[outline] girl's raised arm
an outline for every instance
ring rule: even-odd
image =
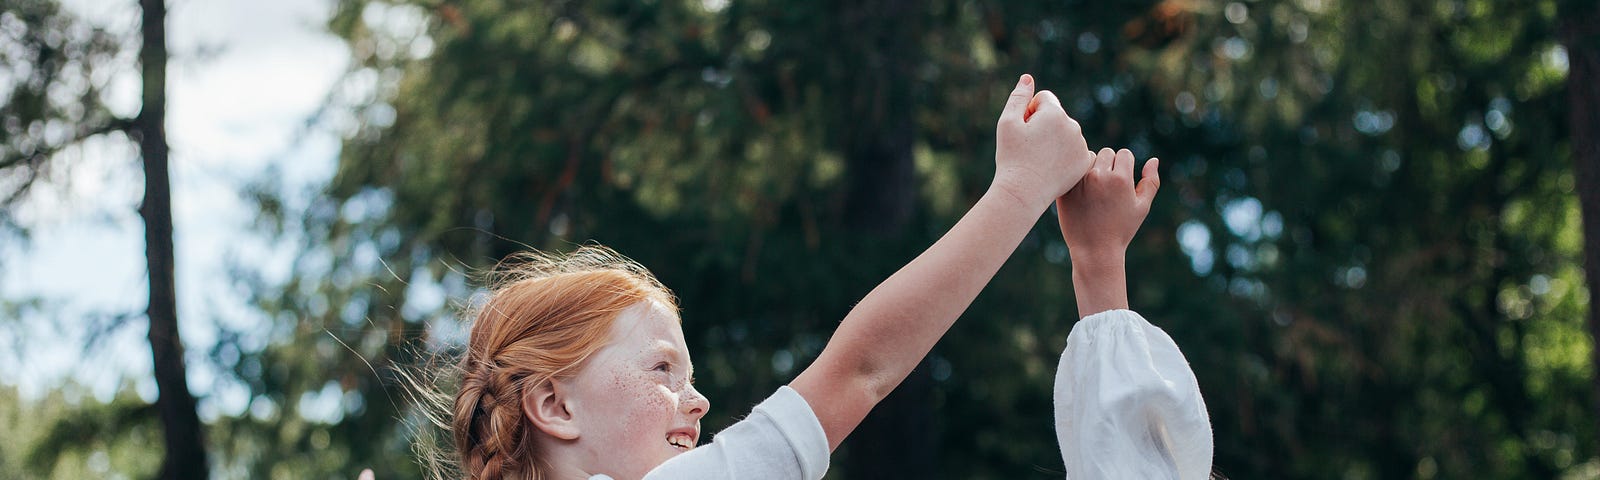
[[[816,361],[789,385],[807,401],[821,423],[831,449],[835,449],[877,403],[887,396],[931,349],[999,269],[1051,202],[1076,184],[1092,162],[1078,123],[1069,117],[1054,94],[1044,90],[1035,95],[1032,77],[1024,74],[1009,97],[997,127],[996,175],[989,189],[964,217],[930,248],[878,286],[850,311]]]

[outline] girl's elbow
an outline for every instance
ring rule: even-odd
[[[802,377],[815,371],[818,382],[825,384],[836,394],[849,399],[849,403],[864,404],[868,409],[880,402],[892,392],[904,377],[904,374],[895,374],[889,367],[870,359],[853,356],[829,356],[826,352]]]

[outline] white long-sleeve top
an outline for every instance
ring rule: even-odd
[[[822,478],[828,468],[830,452],[827,439],[819,420],[805,399],[791,387],[783,386],[774,394],[756,406],[750,415],[719,432],[711,442],[674,457],[648,473],[643,480],[674,480],[795,479],[816,480]]]
[[[1170,337],[1132,311],[1118,310],[1095,314],[1080,321],[1069,336],[1056,376],[1054,393],[1056,427],[1068,480],[1156,479],[1191,480],[1209,477],[1213,447],[1209,420],[1194,377],[1180,351]],[[818,480],[826,473],[830,452],[821,424],[805,399],[789,387],[784,387],[756,407],[752,414],[717,434],[713,441],[669,460],[646,475],[645,480],[709,479],[714,480],[755,479]]]
[[[1202,480],[1210,476],[1214,448],[1210,421],[1192,369],[1172,339],[1137,313],[1126,310],[1113,310],[1085,317],[1073,328],[1058,366],[1054,390],[1056,430],[1068,480],[1117,479]]]

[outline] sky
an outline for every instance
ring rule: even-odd
[[[169,51],[168,129],[171,157],[180,324],[190,361],[191,391],[216,394],[202,405],[202,416],[244,408],[244,392],[201,360],[221,325],[247,330],[260,323],[245,305],[245,293],[232,284],[230,263],[282,277],[291,257],[288,247],[271,244],[252,231],[253,207],[239,194],[243,187],[272,171],[286,187],[315,187],[331,176],[340,142],[330,128],[306,126],[351,62],[345,44],[322,28],[331,8],[327,0],[170,0],[168,21]],[[32,399],[68,383],[82,386],[99,399],[108,399],[126,380],[146,399],[155,398],[143,310],[146,300],[143,230],[136,211],[142,192],[137,154],[126,141],[91,141],[59,158],[71,166],[61,180],[37,190],[16,213],[32,228],[32,240],[25,245],[10,238],[0,244],[0,295],[9,298],[39,297],[49,308],[0,325],[0,381]],[[116,32],[137,28],[136,0],[62,0],[68,9]],[[131,117],[137,110],[139,80],[133,64],[117,75],[108,96],[117,114]],[[133,318],[95,348],[84,351],[85,335],[100,319],[131,313]]]

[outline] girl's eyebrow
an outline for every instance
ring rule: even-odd
[[[666,356],[676,362],[688,365],[687,357],[687,353],[666,343],[657,343],[652,350],[652,354]]]

